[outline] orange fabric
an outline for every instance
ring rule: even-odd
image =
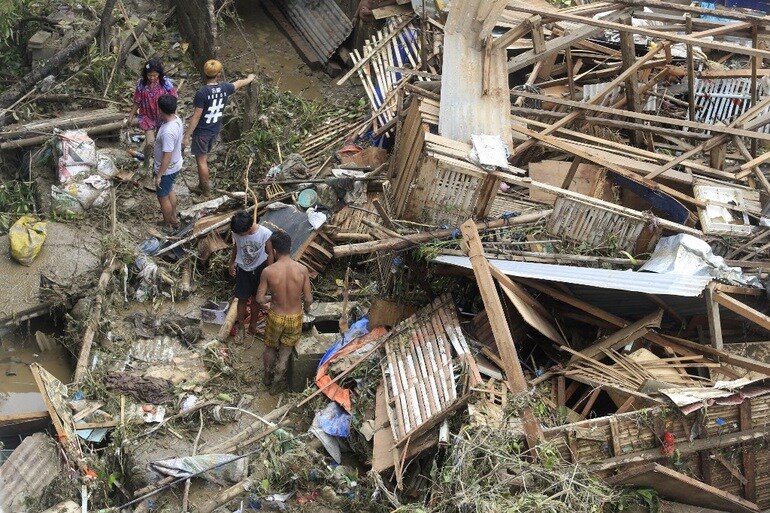
[[[353,340],[336,353],[317,370],[315,383],[329,399],[335,401],[349,413],[352,411],[352,404],[350,398],[350,390],[342,387],[337,383],[332,383],[333,378],[327,374],[328,366],[336,359],[354,352],[358,349],[379,338],[388,332],[384,327],[377,327],[368,334]]]

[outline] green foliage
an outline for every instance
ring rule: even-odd
[[[283,157],[299,150],[300,145],[312,131],[322,126],[326,122],[335,122],[341,119],[360,119],[363,111],[356,105],[339,105],[308,100],[289,92],[284,92],[272,84],[261,82],[258,89],[256,111],[260,114],[252,129],[242,134],[237,150],[239,159],[245,164],[249,156],[253,151],[254,159],[253,168],[264,173],[274,164],[280,163],[279,150]]]
[[[653,489],[645,488],[632,489],[630,488],[624,490],[621,496],[616,500],[611,509],[614,512],[623,512],[630,508],[634,508],[640,505],[644,506],[650,513],[658,513],[660,510],[660,499],[657,492]]]
[[[34,196],[34,188],[32,182],[17,181],[6,181],[0,184],[0,233],[6,233],[14,222],[23,215],[34,212],[35,207]]]
[[[27,3],[22,0],[0,0],[0,46],[4,46],[15,37],[17,24],[25,16],[25,4]]]

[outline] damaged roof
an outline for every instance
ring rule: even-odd
[[[673,274],[666,274],[586,268],[564,265],[548,264],[489,259],[490,263],[507,275],[513,277],[543,280],[615,290],[686,297],[698,297],[713,278],[705,276],[693,276]],[[471,269],[470,258],[451,255],[444,255],[436,258],[435,262]]]

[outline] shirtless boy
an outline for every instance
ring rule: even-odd
[[[308,313],[313,300],[308,270],[305,266],[293,260],[290,255],[291,237],[283,231],[275,231],[270,238],[276,261],[263,271],[256,298],[257,302],[263,305],[270,305],[266,323],[265,338],[265,348],[263,356],[264,372],[264,382],[266,386],[273,386],[270,392],[277,393],[286,387],[286,373],[288,361],[293,348],[299,340],[301,334],[303,319],[303,312]],[[269,289],[271,296],[269,304],[265,296]]]

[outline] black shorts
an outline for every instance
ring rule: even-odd
[[[235,279],[236,283],[235,288],[235,296],[240,300],[246,300],[250,297],[255,296],[258,288],[262,272],[267,265],[267,260],[265,262],[252,271],[246,271],[237,266],[236,267],[236,275]]]
[[[218,134],[213,134],[197,135],[194,133],[191,138],[191,154],[195,156],[206,155],[212,152],[218,139]]]

